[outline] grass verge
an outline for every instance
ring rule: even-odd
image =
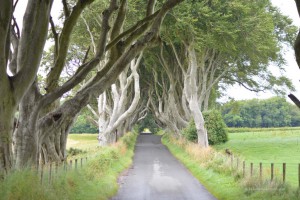
[[[191,152],[193,144],[186,141],[181,140],[177,140],[166,135],[162,136],[162,143],[167,146],[171,153],[185,165],[189,170],[217,199],[237,199],[243,196],[242,188],[235,182],[234,177],[230,176],[225,173],[223,174],[216,172],[212,169],[207,168],[200,163],[199,159],[209,159],[206,157],[210,155],[210,150],[201,152],[197,159],[195,159]],[[197,154],[195,150],[193,154]],[[186,149],[189,148],[189,150]]]
[[[119,174],[125,169],[129,167],[132,162],[134,147],[137,135],[128,132],[119,142],[111,146],[100,148],[93,152],[93,156],[89,160],[81,169],[76,170],[74,169],[67,172],[61,170],[56,173],[51,182],[44,181],[42,185],[40,179],[35,171],[27,169],[27,170],[13,172],[0,182],[0,199],[3,200],[18,199],[23,200],[27,199],[34,200],[55,200],[59,199],[70,200],[96,200],[107,199],[111,197],[116,193],[118,188],[117,179]]]
[[[178,158],[190,171],[217,199],[231,200],[240,199],[250,200],[248,199],[271,199],[275,200],[284,199],[300,199],[299,190],[296,190],[278,180],[270,181],[261,181],[256,177],[242,176],[242,172],[231,167],[230,159],[223,154],[211,148],[203,149],[196,144],[180,139],[176,139],[165,134],[162,139],[163,144],[165,144],[174,156]]]

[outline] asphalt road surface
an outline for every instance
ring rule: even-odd
[[[119,181],[120,187],[118,194],[111,200],[216,200],[216,198],[207,191],[190,173],[168,150],[161,142],[161,136],[150,135],[142,135],[138,136],[132,168],[129,169],[128,172],[121,176]]]

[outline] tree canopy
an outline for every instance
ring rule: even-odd
[[[269,68],[271,63],[281,70],[284,62],[282,48],[283,43],[289,45],[295,38],[296,30],[290,19],[283,15],[267,0],[234,0],[230,1],[220,0],[166,0],[162,1],[150,0],[62,0],[63,9],[59,23],[55,24],[50,14],[53,0],[29,0],[25,12],[22,31],[18,26],[14,17],[14,11],[18,1],[5,1],[0,8],[0,92],[5,95],[0,100],[0,175],[12,167],[21,168],[30,164],[36,165],[45,162],[66,160],[66,139],[74,121],[81,111],[87,106],[100,127],[99,138],[124,132],[143,119],[151,119],[151,124],[166,127],[178,135],[193,119],[196,127],[199,145],[208,146],[208,140],[202,111],[209,109],[218,94],[223,93],[228,85],[238,84],[252,91],[272,90],[276,93],[283,93],[285,88],[293,89],[290,80],[286,77],[273,75]],[[44,49],[47,38],[53,41],[52,48]],[[269,119],[263,124],[270,125]]]
[[[286,101],[286,99],[278,97],[273,97],[273,98],[262,100],[257,99],[238,101],[233,100],[221,106],[222,113],[225,123],[230,127],[264,127],[262,128],[271,127],[278,127],[295,126],[299,126],[300,112],[296,108],[296,106]]]

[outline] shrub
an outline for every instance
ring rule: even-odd
[[[227,130],[226,124],[225,124],[220,112],[215,110],[211,110],[213,111],[204,112],[203,115],[205,122],[205,126],[207,130],[208,136],[208,141],[210,145],[213,145],[223,143],[227,141],[228,141]],[[183,134],[187,139],[188,140],[193,142],[197,142],[197,132],[195,124],[193,120],[192,120],[184,130],[183,128]]]
[[[198,137],[197,136],[197,132],[196,127],[194,121],[195,120],[191,120],[186,128],[184,128],[182,132],[183,134],[186,138],[188,140],[192,142],[197,142]]]
[[[208,141],[210,145],[220,144],[221,143],[226,143],[224,142],[228,141],[227,128],[225,123],[220,112],[216,110],[212,110],[210,111],[202,113],[205,120],[205,126],[207,130],[208,134]]]
[[[80,149],[74,148],[69,148],[71,149],[67,150],[68,155],[70,156],[74,156],[80,154],[85,153],[87,152]]]

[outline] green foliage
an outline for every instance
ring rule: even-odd
[[[191,120],[186,128],[183,129],[182,133],[185,137],[188,140],[192,142],[197,142],[198,138],[197,134],[197,130],[195,124],[193,120]]]
[[[136,142],[137,132],[132,133],[128,134],[128,133],[123,136],[123,137],[119,140],[125,144],[127,148],[132,149],[133,149]]]
[[[139,122],[137,123],[138,127],[138,132],[140,133],[146,128],[147,128],[154,134],[158,132],[159,130],[159,128],[152,114],[147,114],[147,116]]]
[[[210,145],[213,145],[223,143],[227,141],[228,139],[226,126],[220,112],[216,110],[210,110],[212,111],[204,112],[203,115],[205,122],[205,126],[207,130],[208,136],[208,141]],[[191,121],[185,129],[183,129],[183,134],[188,140],[193,142],[197,142],[197,130],[194,121]]]
[[[230,127],[275,127],[296,126],[300,126],[300,110],[296,106],[289,103],[283,98],[278,97],[274,97],[269,99],[261,100],[256,99],[239,101],[231,101],[227,103],[222,106],[222,113],[225,123]]]
[[[70,132],[73,133],[98,133],[98,128],[92,124],[87,120],[87,117],[85,113],[81,113],[77,118],[75,122],[72,127]]]
[[[220,112],[216,110],[212,110],[210,111],[202,113],[205,120],[205,126],[207,130],[208,134],[208,141],[210,145],[221,144],[219,143],[224,143],[227,141],[228,141],[227,131],[226,129],[227,127],[224,121]]]
[[[73,148],[71,148],[67,150],[67,155],[70,156],[74,156],[79,154],[86,153],[86,151],[84,151],[81,149]]]
[[[221,79],[224,86],[233,85],[237,83],[251,89],[258,90],[270,90],[277,94],[285,94],[287,88],[294,90],[291,80],[284,76],[274,76],[270,69],[270,63],[275,64],[278,69],[283,72],[282,66],[285,62],[284,57],[284,53],[281,49],[283,44],[291,45],[294,40],[297,33],[297,28],[292,24],[292,20],[282,14],[279,9],[272,6],[270,1],[266,0],[262,1],[235,0],[227,1],[213,1],[204,0],[200,1],[184,1],[181,5],[174,9],[173,14],[166,17],[165,21],[165,25],[162,30],[162,38],[167,42],[172,41],[179,52],[182,47],[182,43],[187,43],[193,45],[199,54],[210,50],[216,53],[220,57],[216,62],[221,64],[215,75],[216,77],[228,70]]]

